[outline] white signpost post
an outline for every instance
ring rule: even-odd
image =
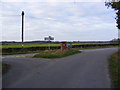
[[[44,40],[51,42],[49,41],[54,40],[54,37],[48,36],[49,37],[45,37]],[[48,43],[48,47],[50,51],[50,43]]]

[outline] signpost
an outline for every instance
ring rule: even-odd
[[[49,41],[54,40],[54,37],[48,36],[49,37],[45,37],[44,40],[51,42]],[[48,47],[50,51],[50,43],[48,43]]]

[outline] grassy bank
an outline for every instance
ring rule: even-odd
[[[119,88],[120,90],[120,49],[119,51],[115,53],[110,57],[109,62],[110,71],[112,80],[113,83],[115,88]]]
[[[39,51],[20,51],[16,52],[12,51],[14,52],[5,52],[1,54],[4,55],[11,55],[24,54],[35,53]]]
[[[69,50],[62,51],[60,50],[47,50],[39,52],[40,53],[34,56],[36,58],[59,58],[68,56],[73,55],[81,52],[76,49],[71,49]]]

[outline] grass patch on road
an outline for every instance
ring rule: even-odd
[[[112,79],[112,81],[114,85],[115,88],[119,88],[120,90],[120,49],[119,51],[115,53],[110,57],[109,62],[110,71]]]
[[[60,50],[47,50],[39,52],[40,53],[34,56],[36,58],[60,58],[72,55],[82,52],[77,49],[63,50],[65,51],[63,51],[59,49]]]

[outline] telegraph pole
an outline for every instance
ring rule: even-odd
[[[24,12],[23,10],[21,16],[22,14],[22,49],[24,46]]]

